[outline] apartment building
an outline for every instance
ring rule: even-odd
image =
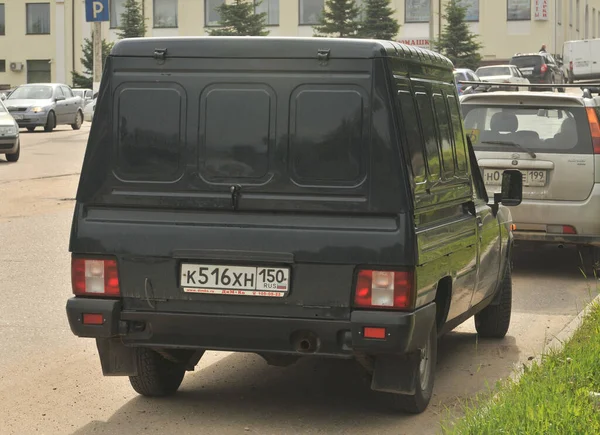
[[[85,21],[85,0],[0,0],[0,86],[13,86],[28,82],[53,81],[71,83],[71,71],[81,71],[81,44],[91,33],[91,25]],[[569,40],[600,37],[600,0],[462,0],[468,8],[467,19],[473,32],[479,35],[483,45],[482,54],[485,63],[505,62],[516,52],[536,51],[545,43],[549,52],[561,54],[563,42]],[[208,29],[218,25],[220,18],[216,8],[227,0],[140,0],[147,23],[147,36],[184,36],[205,35]],[[444,25],[442,15],[448,0],[392,0],[395,16],[401,26],[397,41],[427,47],[432,36],[436,39]],[[326,0],[263,0],[255,10],[267,13],[268,30],[272,36],[312,36]],[[103,38],[115,42],[125,0],[109,0],[110,21],[103,24]]]

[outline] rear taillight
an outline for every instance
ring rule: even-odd
[[[569,63],[569,68],[572,72],[573,70],[573,63],[571,60]]]
[[[548,68],[546,64],[543,64],[541,67],[541,73],[544,74],[545,74]]]
[[[569,234],[573,235],[577,233],[576,229],[572,226],[568,225],[547,225],[547,231],[548,233],[557,234]]]
[[[589,107],[586,108],[592,139],[594,154],[600,154],[600,123],[598,117],[594,108]]]
[[[117,297],[120,296],[120,291],[117,262],[113,259],[94,259],[72,258],[72,290],[75,295],[87,295]]]
[[[361,270],[358,274],[353,306],[363,308],[396,309],[407,309],[412,306],[414,279],[413,272],[399,271],[365,270]]]

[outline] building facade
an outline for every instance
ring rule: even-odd
[[[81,61],[83,40],[91,36],[91,24],[86,22],[85,0],[0,0],[0,86],[4,88],[28,82],[55,81],[71,84],[71,71],[82,71]],[[535,52],[545,43],[550,53],[561,54],[563,42],[569,40],[600,37],[600,0],[461,0],[468,8],[467,19],[473,32],[479,35],[484,63],[503,63],[516,52]],[[147,23],[147,36],[186,36],[205,35],[207,30],[218,24],[220,18],[215,8],[227,0],[140,0]],[[395,15],[401,26],[397,41],[427,47],[431,38],[436,39],[444,25],[443,12],[449,0],[391,0]],[[256,10],[267,13],[267,24],[271,36],[310,36],[314,34],[313,27],[318,21],[326,0],[263,0]],[[115,42],[125,0],[109,0],[110,21],[103,23],[102,34],[105,39]]]

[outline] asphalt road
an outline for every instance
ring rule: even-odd
[[[0,159],[0,357],[0,434],[6,434],[191,433],[228,435],[245,433],[270,434],[328,433],[425,434],[438,432],[440,421],[449,413],[458,412],[463,400],[485,391],[498,380],[509,375],[515,366],[542,351],[546,342],[569,322],[596,293],[593,282],[585,280],[578,269],[578,255],[574,250],[551,248],[536,252],[518,247],[515,257],[513,322],[508,336],[502,341],[476,340],[472,319],[441,340],[434,398],[427,412],[416,417],[390,413],[370,390],[362,369],[352,362],[307,359],[287,368],[270,367],[255,355],[212,352],[206,355],[195,372],[187,374],[180,392],[172,398],[157,400],[137,397],[124,377],[103,378],[94,342],[72,336],[66,318],[64,305],[70,294],[70,276],[68,240],[74,196],[89,126],[86,122],[81,132],[62,127],[52,133],[22,133],[22,154],[19,163],[10,164]]]

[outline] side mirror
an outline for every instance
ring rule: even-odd
[[[500,203],[506,206],[518,206],[522,201],[522,173],[517,170],[506,170],[503,172],[501,192],[494,195],[494,205],[496,206]]]
[[[66,99],[64,96],[59,96],[55,98],[55,100],[56,102],[63,101]]]
[[[4,101],[5,99],[6,101],[6,95],[4,94],[0,94],[0,100]]]

